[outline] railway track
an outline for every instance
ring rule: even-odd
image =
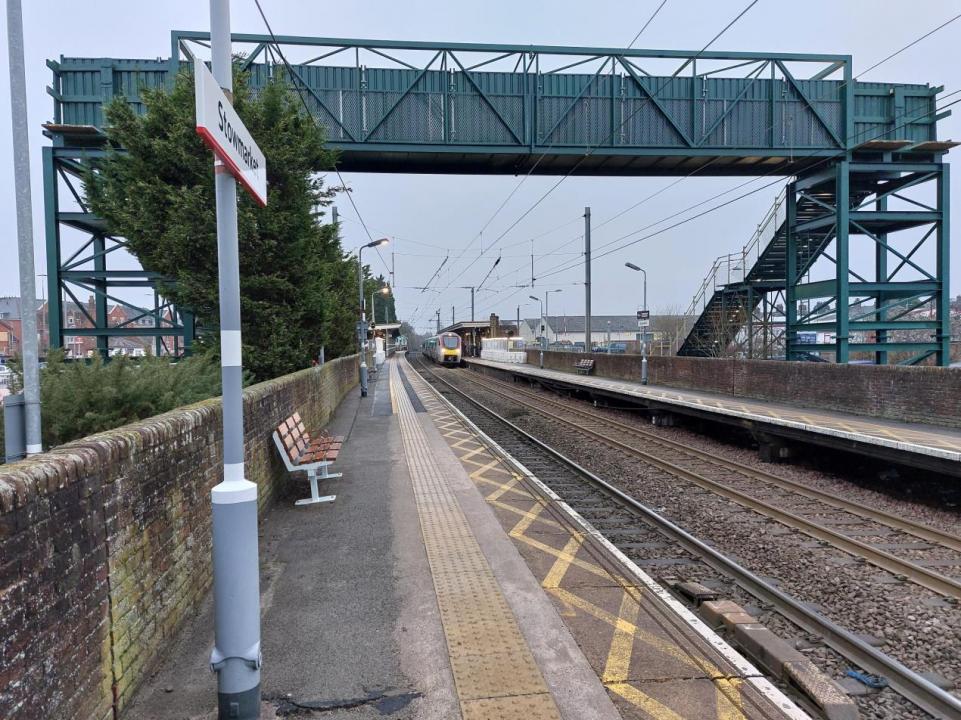
[[[662,546],[665,537],[704,564],[732,580],[749,593],[807,632],[823,639],[824,643],[847,660],[869,672],[886,678],[894,690],[923,710],[938,718],[961,718],[961,701],[848,630],[779,589],[622,491],[516,425],[422,363],[412,363],[438,395],[451,394],[481,411],[469,419],[495,441],[503,451],[533,473],[627,554],[636,559],[638,548]],[[518,402],[514,393],[508,399]]]
[[[560,402],[479,373],[472,373],[471,380],[492,393],[658,468],[735,502],[805,534],[942,595],[961,600],[961,582],[922,565],[857,538],[884,536],[885,544],[911,547],[910,552],[924,556],[927,551],[915,543],[892,543],[881,526],[931,544],[930,549],[951,556],[919,559],[961,566],[961,537],[872,508],[836,497],[794,481],[738,463],[569,403]],[[808,502],[808,506],[784,508],[784,491]],[[830,517],[839,512],[856,516],[860,522],[854,526],[847,517]],[[845,528],[843,532],[832,525]]]

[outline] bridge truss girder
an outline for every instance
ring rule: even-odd
[[[105,358],[109,356],[111,338],[153,338],[152,353],[178,357],[189,353],[195,334],[193,314],[177,307],[158,293],[158,284],[172,285],[172,279],[141,269],[117,269],[110,267],[111,256],[127,247],[125,240],[110,233],[103,220],[89,210],[83,195],[83,184],[99,158],[105,154],[105,137],[91,128],[70,128],[71,134],[59,132],[57,126],[47,126],[46,132],[53,140],[53,146],[43,148],[43,169],[48,302],[48,323],[50,348],[69,348],[68,338],[95,338],[97,351]],[[66,258],[63,233],[65,227],[85,237],[77,248]],[[152,292],[153,302],[148,305],[120,296],[134,288]],[[110,303],[124,310],[124,320],[112,321],[109,314]],[[81,324],[71,326],[67,319],[79,318]],[[82,301],[83,294],[93,298],[92,303]],[[70,203],[76,210],[63,210]]]
[[[949,211],[949,165],[939,162],[894,162],[888,154],[879,160],[853,155],[833,164],[830,168],[804,176],[788,186],[785,315],[788,360],[806,352],[833,353],[836,362],[848,363],[856,352],[878,364],[917,364],[931,357],[939,367],[950,364]],[[802,255],[800,237],[823,232],[819,254],[834,264],[833,277],[812,281],[808,275],[813,260]],[[857,237],[870,243],[874,261],[873,274],[852,270],[852,241]],[[816,202],[823,211],[818,217],[796,218],[796,207],[801,199]],[[924,203],[902,194],[910,189],[928,190]],[[826,341],[805,342],[800,333],[828,335]],[[896,241],[908,231],[915,231],[905,244]],[[890,208],[893,200],[902,207]]]

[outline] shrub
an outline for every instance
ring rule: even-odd
[[[65,362],[61,353],[51,351],[46,368],[41,371],[42,432],[44,447],[49,448],[82,437],[152,416],[220,394],[220,367],[213,354],[207,353],[173,363],[163,357],[147,357],[135,361],[121,356],[104,363],[98,356],[87,362]]]

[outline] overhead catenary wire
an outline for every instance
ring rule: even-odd
[[[307,115],[316,126],[317,122],[307,103],[303,93],[297,85],[296,80],[298,76],[294,71],[282,50],[263,9],[259,0],[253,0],[274,45],[275,49],[290,77]],[[335,163],[333,168],[350,203],[370,242],[375,241],[352,195],[352,191],[348,187]],[[388,273],[392,270],[382,255],[379,248],[375,246],[374,248],[378,256]]]
[[[560,186],[565,181],[595,152],[597,148],[602,146],[617,132],[644,108],[651,98],[658,96],[665,87],[676,78],[679,73],[702,54],[753,7],[760,0],[752,0],[746,7],[693,56],[689,58],[662,83],[651,96],[645,99],[604,138],[593,147],[588,147],[584,155],[553,185],[543,194],[509,226],[501,234],[493,244],[496,245],[498,241],[504,237]],[[547,154],[545,150],[538,162]]]
[[[598,147],[602,146],[622,127],[640,112],[650,100],[650,96],[639,103],[637,108],[621,121],[619,125],[612,128],[609,134],[593,147],[588,147],[584,155],[555,183],[497,237],[489,248],[493,247],[548,197],[590,157]],[[652,96],[656,97],[666,86],[676,78],[679,73],[702,54],[746,14],[760,0],[753,0],[723,28],[710,39],[699,51],[689,58],[656,89]],[[543,152],[535,164],[539,163],[546,155],[553,143]],[[462,273],[466,273],[476,261],[472,261]]]
[[[947,25],[961,17],[961,15],[958,15],[905,45],[898,50],[879,61],[860,73],[849,81],[842,82],[838,87],[839,91],[858,78],[895,57],[905,50],[915,45],[922,40],[930,36]],[[675,186],[682,181],[687,179],[708,166],[718,158],[714,158],[708,163],[696,169],[691,173],[675,181],[659,191],[611,217],[599,224],[594,226],[595,230],[632,210],[658,195],[665,190]],[[761,176],[752,179],[718,195],[714,196],[712,199],[722,196],[753,182],[776,173],[783,165],[773,169]],[[681,213],[676,213],[660,221],[647,226],[641,230],[651,228]],[[565,243],[557,248],[565,247],[580,239],[575,237]],[[602,245],[597,249],[600,249],[623,238],[618,238]],[[959,92],[955,91],[941,97],[941,101]],[[904,117],[907,113],[905,112],[895,117],[894,122],[900,117]],[[886,134],[898,128],[894,128],[882,134]],[[864,134],[862,131],[857,137]],[[551,268],[547,271],[549,272],[555,268]],[[773,126],[768,126],[768,131]],[[575,264],[569,267],[576,267]],[[760,187],[758,190],[765,189]]]
[[[961,18],[961,14],[959,14],[930,31],[906,44],[896,51],[890,54],[881,60],[875,63],[865,70],[861,72],[855,77],[848,81],[843,82],[838,88],[839,91],[851,82],[882,65],[911,47],[917,44],[953,22],[959,18]],[[711,45],[721,35],[748,10],[753,6],[753,2],[740,14],[724,29],[709,42],[698,54],[703,53],[705,49]],[[644,203],[653,196],[650,197],[640,202],[635,204],[629,208],[616,214],[614,217],[610,218],[599,225],[595,226],[595,229],[610,222]],[[703,166],[702,166],[683,178],[681,178],[657,193],[655,193],[655,196],[664,190],[674,186],[691,176],[697,172],[704,169],[709,163]],[[558,185],[570,175],[572,171],[569,171],[561,180],[549,189],[545,195],[540,198],[535,205],[539,204],[544,199],[555,190]],[[577,240],[577,237],[565,243],[564,246],[568,245]],[[687,63],[684,64],[672,77],[676,76],[676,74],[680,72]],[[762,177],[773,174],[769,172]],[[659,88],[655,94],[659,94],[660,90]],[[737,187],[743,187],[745,183]],[[757,177],[751,180],[756,181]],[[660,11],[660,7],[656,10]],[[581,160],[586,159],[586,156]],[[625,122],[631,118],[629,117]],[[951,96],[949,95],[942,98]],[[509,231],[512,228],[508,228]]]
[[[642,237],[596,255],[592,255],[592,260],[596,260],[663,233],[704,216],[783,181],[788,182],[779,178],[774,181],[702,212]],[[543,274],[542,277],[549,277],[581,265],[583,261],[578,262]],[[919,116],[922,117],[940,112],[956,104],[961,102],[960,98]],[[805,169],[809,170],[834,160],[837,156],[825,158]],[[894,128],[869,139],[879,139],[893,131],[900,128]],[[624,235],[620,239],[625,239],[642,230]],[[948,95],[953,95],[961,91],[957,90]],[[905,127],[910,121],[898,127]]]
[[[592,259],[599,259],[630,246],[651,238],[704,216],[779,183],[789,181],[779,178],[772,182],[748,192],[689,218],[630,242],[597,255],[592,253]],[[660,224],[687,211],[694,209],[747,185],[777,172],[783,165],[766,174],[748,181],[697,203],[604,244],[601,248],[606,247]],[[935,115],[961,101],[960,99],[918,115],[917,111],[913,111],[913,116],[905,122],[893,128],[884,131],[866,140],[878,139],[910,124],[921,117]],[[583,259],[575,262],[565,262],[548,269],[539,275],[542,280],[579,267],[583,264]],[[837,155],[827,157],[807,168],[809,170],[836,159]],[[906,111],[894,117],[894,121],[912,115],[912,111]],[[943,100],[958,94],[961,90],[955,90],[943,96]],[[517,292],[515,292],[496,302],[505,302]],[[869,130],[857,134],[856,138],[865,135]]]
[[[485,223],[479,232],[471,241],[465,249],[469,249],[475,240],[482,237],[484,232],[525,182],[529,179],[533,172],[547,154],[545,150],[538,158],[525,175],[514,187],[503,201]],[[651,23],[666,3],[668,0],[662,0],[661,2],[632,40],[628,47],[631,48]],[[457,256],[455,262],[459,260],[463,257],[463,253]],[[473,265],[473,261],[465,270],[465,272]],[[548,151],[553,145],[553,141],[549,146]],[[481,255],[483,255],[483,242]],[[580,218],[571,221],[576,222]]]
[[[658,6],[627,46],[628,49],[632,48],[644,32],[653,21],[667,2],[667,0],[662,0]]]

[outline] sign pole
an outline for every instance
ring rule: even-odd
[[[257,496],[257,485],[245,479],[240,306],[240,289],[236,182],[219,154],[214,164],[217,222],[223,406],[224,480],[212,489],[212,502],[215,641],[210,664],[218,678],[218,719],[245,719],[260,718],[260,615]],[[212,72],[228,99],[232,99],[232,72],[229,0],[210,0]]]
[[[13,140],[14,174],[21,317],[21,353],[25,406],[23,435],[25,439],[25,451],[27,456],[42,453],[39,353],[36,317],[36,299],[34,254],[26,92],[24,62],[22,13],[20,0],[6,0],[11,107],[11,124]]]

